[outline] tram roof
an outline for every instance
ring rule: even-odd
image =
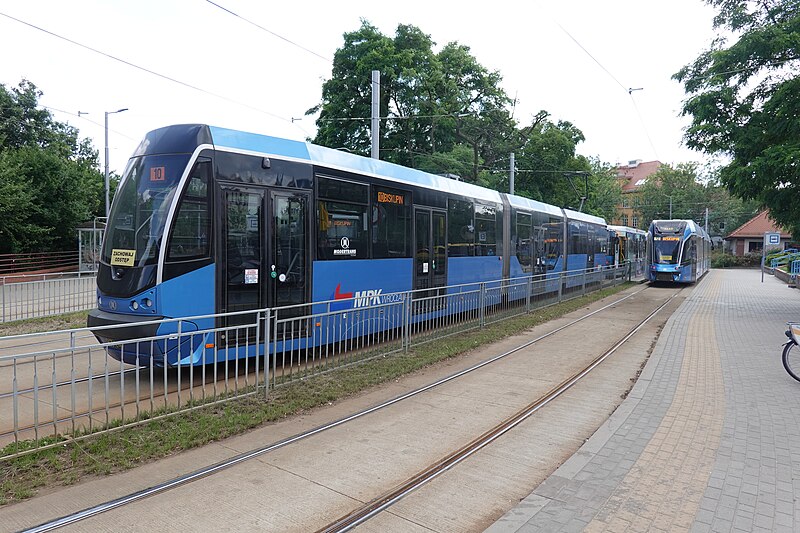
[[[619,232],[624,232],[642,235],[646,235],[647,232],[643,230],[626,226],[612,225],[608,225],[608,229]]]
[[[357,172],[371,176],[442,191],[482,200],[501,203],[500,193],[479,186],[432,174],[399,165],[309,143],[228,129],[209,126],[213,143],[217,147],[224,147],[277,157],[294,159],[341,170]]]
[[[507,197],[511,206],[516,208],[529,210],[536,212],[542,212],[562,219],[564,215],[561,208],[548,204],[534,200],[514,195],[508,194]]]
[[[566,208],[563,210],[569,220],[576,220],[585,222],[597,224],[605,226],[606,222],[603,218],[585,213],[580,212],[571,210]]]

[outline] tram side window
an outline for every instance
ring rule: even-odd
[[[556,268],[559,260],[563,254],[563,244],[564,240],[563,231],[563,221],[557,218],[551,217],[545,227],[545,259],[548,271]],[[564,268],[563,265],[559,268]]]
[[[471,256],[475,255],[474,247],[475,239],[474,212],[472,203],[467,201],[448,199],[448,256],[452,257]]]
[[[411,239],[411,192],[403,191],[374,186],[373,192],[372,223],[372,258],[393,258],[410,257]]]
[[[365,259],[369,257],[368,220],[368,185],[329,178],[317,177],[319,199],[318,204],[318,259]]]
[[[174,222],[168,250],[168,260],[188,260],[206,258],[210,255],[209,237],[210,233],[209,179],[211,169],[211,160],[204,160],[197,163],[194,168],[181,198]]]
[[[517,213],[516,218],[516,255],[523,271],[528,274],[532,269],[532,251],[534,245],[531,232],[531,215],[523,213]]]
[[[496,248],[496,217],[497,209],[494,207],[475,203],[475,255],[480,256],[493,256],[497,255]]]

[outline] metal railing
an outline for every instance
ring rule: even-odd
[[[79,251],[68,251],[64,252],[45,252],[29,253],[7,254],[0,254],[0,276],[16,273],[24,273],[36,271],[63,271],[73,269],[77,269],[79,255]]]
[[[0,338],[0,447],[16,443],[6,452],[5,458],[95,433],[138,424],[212,404],[256,394],[267,396],[270,390],[308,377],[410,349],[436,339],[458,334],[629,280],[635,268],[623,266],[426,289],[371,297],[336,300],[281,308],[136,323],[136,327],[159,324],[159,336],[124,340],[117,325]]]
[[[96,273],[62,272],[60,273],[32,274],[17,274],[0,277],[0,323],[86,310],[96,307]]]

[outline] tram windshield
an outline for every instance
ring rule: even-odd
[[[176,188],[189,160],[189,153],[175,155],[155,155],[133,158],[129,162],[114,200],[107,227],[107,233],[102,256],[102,261],[113,266],[139,267],[156,263],[162,240],[166,218],[175,195]]]
[[[653,252],[654,256],[653,259],[656,264],[677,264],[679,259],[680,247],[681,240],[679,236],[660,235],[656,235],[653,237],[654,247]]]

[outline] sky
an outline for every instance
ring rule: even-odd
[[[0,84],[15,88],[23,78],[31,81],[44,93],[40,100],[58,120],[78,128],[82,137],[90,137],[104,164],[104,113],[126,108],[125,112],[109,114],[109,169],[121,173],[128,158],[148,131],[171,124],[202,123],[299,140],[315,136],[315,120],[304,112],[320,102],[322,83],[331,76],[332,56],[343,43],[342,34],[358,30],[363,18],[391,38],[399,24],[412,24],[433,38],[436,51],[451,41],[467,46],[482,66],[503,76],[502,87],[517,103],[513,115],[524,126],[540,109],[549,112],[553,121],[566,120],[582,130],[587,139],[577,147],[578,153],[618,165],[635,159],[673,164],[688,162],[708,163],[706,156],[682,146],[682,135],[690,119],[680,116],[684,88],[670,77],[708,48],[713,37],[713,10],[700,0],[571,0],[523,2],[500,0],[485,4],[407,0],[400,2],[341,0],[334,2],[275,2],[235,0],[69,0],[0,0]]]

